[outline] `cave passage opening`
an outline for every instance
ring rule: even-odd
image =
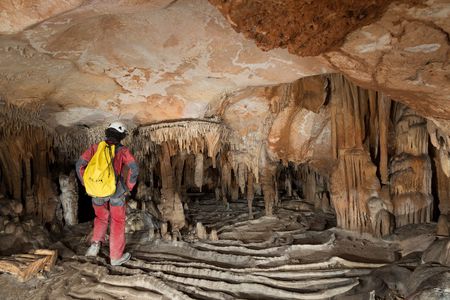
[[[151,214],[155,221],[167,224],[168,231],[187,233],[200,222],[210,233],[220,220],[230,223],[297,211],[319,211],[327,221],[321,230],[334,226],[380,237],[392,234],[395,229],[405,225],[435,222],[447,213],[445,204],[448,186],[448,179],[442,167],[446,157],[442,149],[445,145],[445,135],[432,122],[409,107],[388,97],[382,93],[365,89],[354,84],[339,73],[304,78],[291,83],[269,88],[260,88],[265,96],[252,101],[267,101],[266,105],[256,106],[247,101],[244,107],[253,106],[255,123],[251,127],[233,122],[241,95],[222,99],[220,115],[213,118],[172,120],[136,126],[125,142],[135,155],[141,170],[138,183],[131,196],[133,208]],[[83,127],[59,135],[48,131],[42,121],[31,123],[25,116],[24,108],[7,105],[1,107],[6,123],[5,127],[21,124],[17,132],[4,131],[0,149],[0,190],[2,197],[18,201],[22,207],[21,216],[33,216],[39,223],[67,225],[92,221],[94,217],[91,200],[74,174],[74,163],[84,149],[101,138],[104,129]],[[212,213],[205,213],[201,205],[208,206]]]

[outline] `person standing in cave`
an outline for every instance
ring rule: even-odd
[[[120,265],[129,260],[131,256],[129,252],[124,253],[125,243],[126,200],[127,195],[129,195],[136,183],[138,175],[138,166],[134,158],[129,149],[120,143],[128,134],[126,126],[120,122],[112,122],[105,131],[105,142],[109,145],[115,145],[115,154],[113,160],[113,167],[116,179],[116,189],[113,195],[105,197],[93,197],[92,201],[95,214],[94,227],[91,245],[88,249],[85,255],[94,257],[98,255],[102,243],[105,243],[105,236],[108,228],[109,218],[111,215],[110,240],[110,253],[111,265]],[[81,155],[76,164],[77,175],[84,187],[83,175],[90,161],[96,152],[99,144],[98,143],[93,145]]]

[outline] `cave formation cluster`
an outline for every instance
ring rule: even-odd
[[[177,120],[137,126],[125,142],[135,154],[142,170],[136,195],[142,207],[147,208],[166,224],[172,238],[180,238],[180,230],[195,226],[186,219],[186,211],[189,207],[188,192],[210,192],[223,206],[242,198],[248,201],[248,218],[253,218],[252,208],[255,197],[263,197],[265,215],[272,216],[284,197],[303,199],[318,209],[335,214],[338,227],[379,237],[391,234],[394,229],[409,224],[427,223],[439,219],[438,232],[448,236],[449,166],[448,138],[433,121],[420,116],[413,110],[379,92],[360,88],[338,73],[305,78],[292,83],[262,88],[252,88],[264,99],[267,111],[255,116],[258,126],[242,130],[243,124],[230,122],[233,106],[243,95],[226,95],[217,105],[209,107],[209,118]],[[1,129],[1,194],[23,205],[23,214],[36,217],[42,224],[66,223],[72,225],[77,222],[78,188],[74,174],[69,172],[78,156],[88,145],[102,138],[103,129],[80,127],[68,132],[57,132],[48,128],[39,119],[39,112],[2,104],[1,111],[4,124]],[[300,143],[294,135],[300,133],[305,137]]]

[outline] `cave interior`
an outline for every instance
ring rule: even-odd
[[[2,299],[450,299],[450,4],[447,0],[411,1],[363,1],[151,0],[83,1],[36,0],[0,2],[0,280]],[[75,162],[89,146],[104,139],[105,126],[120,119],[130,130],[123,143],[130,149],[139,165],[139,181],[127,199],[126,248],[133,257],[122,266],[110,266],[107,241],[96,259],[84,255],[91,241],[94,216],[92,203],[75,172]]]

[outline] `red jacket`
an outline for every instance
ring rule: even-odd
[[[115,173],[121,180],[117,180],[118,188],[121,181],[124,180],[125,184],[130,192],[136,184],[139,170],[135,159],[128,148],[122,145],[117,145],[116,147],[114,159],[114,167]],[[84,185],[83,179],[83,175],[87,165],[97,150],[99,144],[94,144],[87,150],[83,153],[79,159],[76,164],[76,168],[77,174],[82,184]],[[123,168],[125,165],[128,167],[128,175],[124,179]]]

